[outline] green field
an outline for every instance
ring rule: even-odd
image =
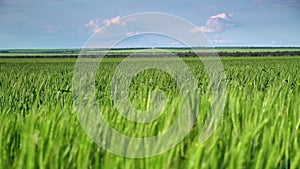
[[[80,124],[73,105],[72,78],[76,59],[0,59],[0,168],[6,169],[13,168],[24,168],[28,169],[39,168],[64,168],[69,169],[74,168],[133,169],[162,168],[166,169],[209,168],[219,169],[224,168],[236,169],[243,168],[267,168],[288,168],[297,169],[300,165],[300,71],[300,57],[281,57],[237,58],[226,57],[221,59],[225,69],[227,88],[226,102],[223,116],[214,134],[205,142],[201,144],[198,141],[199,134],[210,107],[211,95],[208,76],[203,66],[196,58],[187,58],[183,59],[190,68],[198,82],[200,102],[198,117],[196,124],[187,137],[171,150],[156,156],[138,159],[122,157],[112,154],[97,146],[86,134]],[[103,115],[112,127],[121,132],[133,137],[147,137],[156,135],[167,130],[176,118],[180,107],[178,103],[178,87],[173,79],[167,74],[157,70],[147,70],[137,75],[130,87],[130,97],[135,107],[143,110],[147,109],[147,97],[150,91],[157,88],[164,90],[168,99],[168,105],[160,118],[149,124],[138,124],[128,121],[117,112],[110,97],[111,86],[109,85],[115,69],[122,59],[108,59],[102,63],[97,75],[95,94]]]

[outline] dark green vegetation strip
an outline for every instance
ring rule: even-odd
[[[129,159],[111,154],[100,148],[88,138],[80,125],[73,107],[72,88],[72,75],[76,59],[0,59],[0,168],[24,168],[28,169],[39,168],[102,168],[106,169],[117,168],[166,168],[196,168],[229,168],[233,169],[242,168],[298,168],[300,159],[300,78],[299,73],[300,58],[286,57],[236,58],[229,57],[222,59],[227,77],[227,99],[223,118],[213,136],[206,143],[198,144],[198,136],[210,106],[210,97],[209,80],[203,67],[196,58],[188,58],[184,60],[190,67],[198,81],[201,100],[198,117],[197,124],[185,139],[171,150],[158,156],[144,159]],[[146,108],[148,92],[156,87],[165,91],[169,101],[164,113],[158,120],[150,124],[136,124],[123,118],[114,107],[110,95],[110,82],[115,68],[123,60],[119,59],[107,59],[99,70],[96,82],[96,96],[103,114],[112,127],[121,132],[133,137],[147,137],[155,135],[168,129],[175,119],[178,112],[178,88],[174,80],[169,76],[159,71],[149,70],[139,73],[133,81],[130,90],[130,97],[135,107],[142,109]]]
[[[295,47],[277,48],[252,47],[248,48],[236,48],[217,48],[214,50],[207,48],[196,48],[192,51],[187,48],[159,48],[171,52],[181,57],[193,57],[197,56],[196,53],[201,56],[206,57],[212,56],[229,57],[247,57],[278,56],[300,56],[300,48]],[[77,58],[80,54],[81,49],[10,49],[6,50],[0,50],[0,58]],[[143,53],[143,50],[150,50],[147,48],[129,48],[127,49],[110,49],[112,50],[104,49],[86,49],[84,50],[93,53],[97,52],[96,56],[91,54],[91,55],[87,57],[98,57],[102,54],[108,52],[105,57],[113,58],[126,57],[133,53],[140,53],[140,55],[148,57],[152,55],[156,56],[166,56],[166,53],[153,52],[147,53]],[[154,49],[159,49],[158,47]]]

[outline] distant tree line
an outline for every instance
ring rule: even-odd
[[[220,56],[224,56],[222,57],[226,56],[241,57],[245,57],[249,56],[251,57],[268,56],[300,56],[300,51],[278,51],[274,52],[218,52],[219,57]]]
[[[165,57],[172,56],[176,55],[180,57],[199,57],[197,56],[206,57],[217,57],[215,56],[224,57],[254,57],[271,56],[275,56],[273,57],[280,56],[300,56],[300,51],[279,51],[275,52],[200,52],[196,53],[192,52],[176,52],[171,55],[172,54],[164,53],[157,53],[151,54],[147,53],[135,54],[136,57]],[[129,56],[129,54],[121,53],[111,53],[113,54],[108,54],[104,57],[115,58],[121,57],[125,57]]]
[[[276,52],[214,52],[216,53],[210,52],[200,52],[196,53],[192,52],[175,52],[171,54],[169,53],[142,53],[131,55],[133,57],[171,57],[175,55],[179,56],[180,57],[195,57],[199,56],[204,57],[217,57],[215,56],[224,57],[252,57],[273,56],[300,56],[300,51],[278,51]],[[8,52],[9,54],[7,55],[0,56],[2,58],[76,58],[80,55],[78,54],[72,53],[64,54],[53,54],[49,55],[45,54],[37,55],[26,55],[22,56],[13,54]],[[98,55],[88,55],[82,56],[80,57],[93,58],[101,57],[114,58],[123,58],[128,56],[132,53],[113,52],[109,53],[108,53],[104,56],[103,54],[102,56]],[[3,51],[0,52],[3,53],[8,53],[4,51]]]
[[[0,53],[9,53],[9,51],[7,50],[0,50]]]

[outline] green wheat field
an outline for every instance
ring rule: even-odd
[[[200,132],[210,108],[211,98],[211,92],[209,86],[209,79],[204,67],[197,58],[183,58],[184,62],[189,66],[198,83],[200,101],[196,124],[185,138],[171,150],[156,156],[145,158],[128,158],[115,155],[100,147],[90,139],[81,126],[73,104],[72,80],[76,59],[72,58],[52,58],[30,59],[26,58],[0,59],[0,169],[16,168],[33,169],[51,169],[55,168],[68,169],[76,168],[81,169],[97,168],[102,169],[178,169],[196,169],[205,168],[220,169],[224,168],[237,169],[247,168],[256,169],[288,168],[295,169],[299,168],[300,162],[300,57],[223,57],[221,60],[225,69],[227,90],[224,114],[213,135],[204,143],[198,142]],[[110,96],[111,87],[110,83],[115,69],[122,60],[121,58],[105,58],[97,73],[95,96],[102,114],[110,125],[118,131],[133,137],[147,137],[154,136],[167,130],[176,119],[180,106],[178,102],[180,96],[178,92],[179,88],[173,78],[164,72],[152,69],[141,72],[133,80],[130,86],[130,98],[133,104],[137,109],[146,110],[148,102],[146,98],[151,90],[158,88],[164,91],[168,99],[168,103],[161,117],[149,124],[137,124],[126,119],[118,113]]]

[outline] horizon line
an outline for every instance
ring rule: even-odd
[[[259,49],[268,48],[300,48],[300,46],[224,46],[206,47],[181,47],[163,46],[160,47],[158,46],[154,47],[124,47],[106,48],[100,48],[102,47],[96,48],[86,48],[74,47],[56,48],[17,48],[0,48],[0,50],[72,50],[92,49],[111,50],[130,49],[194,49],[198,48],[202,49],[221,48],[255,48]]]

